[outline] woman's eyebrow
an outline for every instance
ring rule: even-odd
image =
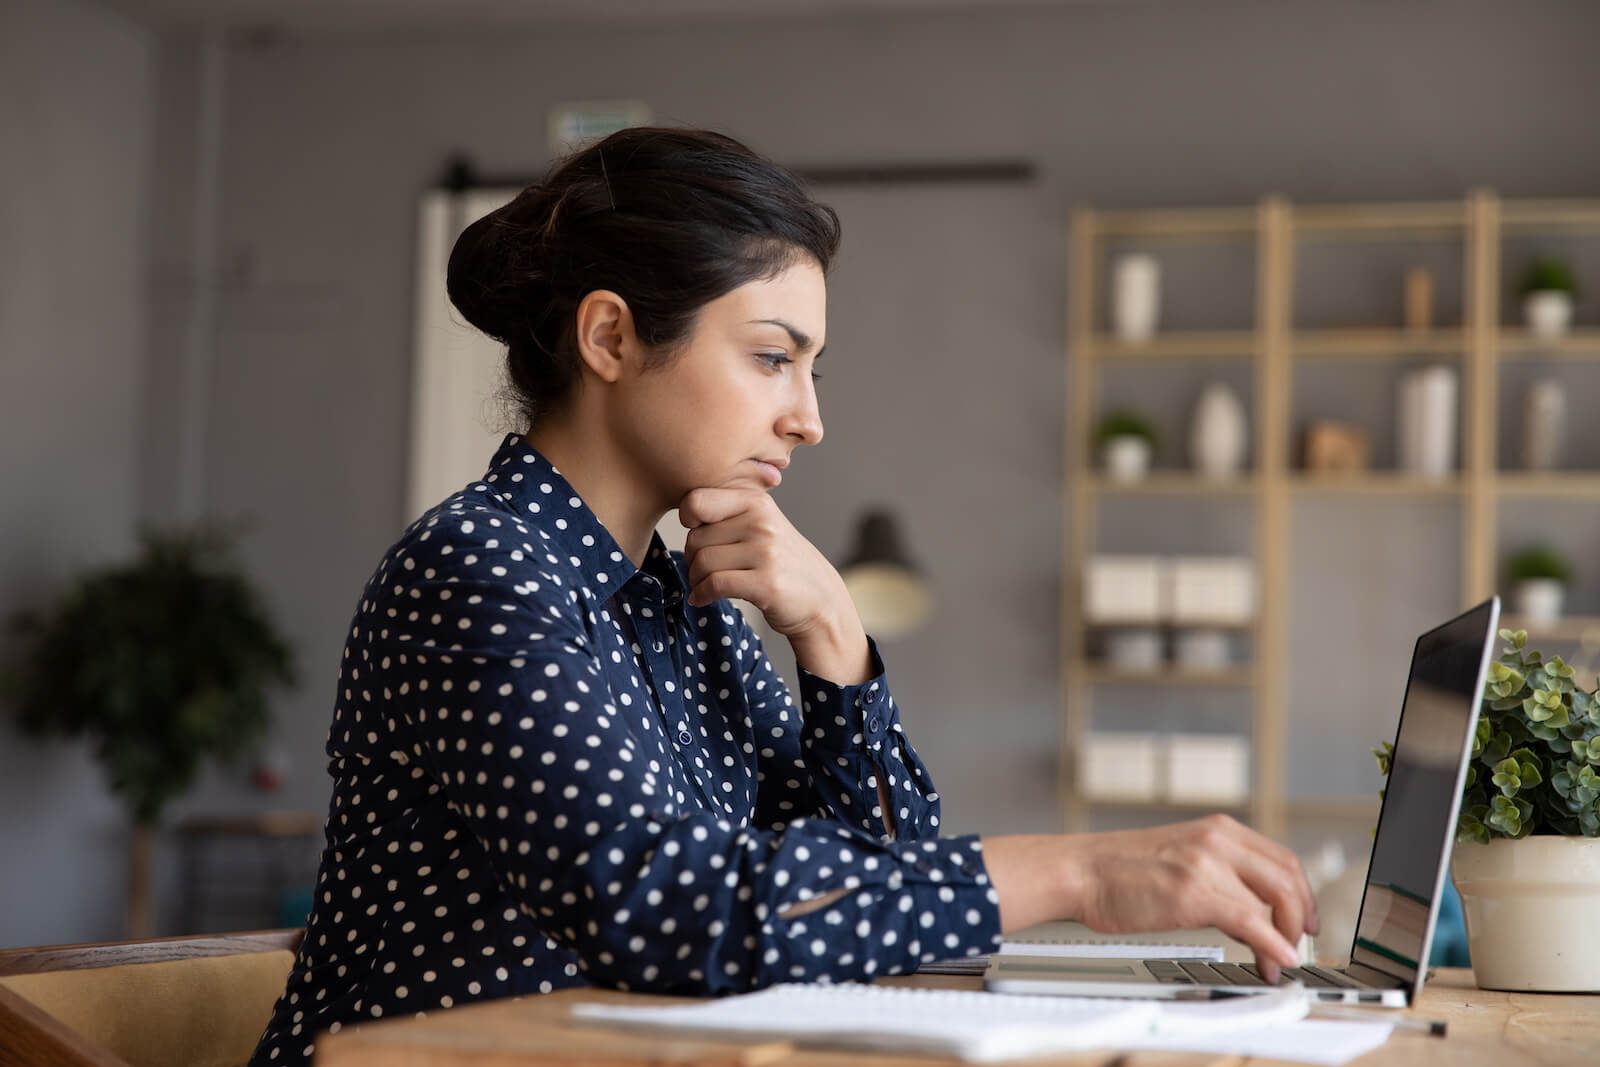
[[[813,342],[810,336],[785,320],[777,319],[762,319],[758,320],[751,320],[746,324],[774,325],[784,329],[798,349],[803,350],[809,349]],[[814,358],[820,358],[827,347],[825,343],[815,354]]]

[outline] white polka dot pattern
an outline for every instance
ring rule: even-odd
[[[594,982],[623,989],[704,994],[747,990],[785,981],[842,981],[913,970],[921,960],[986,951],[999,942],[998,898],[988,881],[977,837],[938,838],[938,794],[904,734],[874,646],[875,679],[843,687],[802,672],[799,709],[739,611],[728,603],[688,606],[685,563],[656,542],[637,570],[560,474],[518,435],[508,435],[485,477],[422,516],[389,551],[368,584],[348,634],[327,750],[334,787],[315,902],[304,944],[251,1064],[307,1063],[317,1032],[369,1019]],[[840,897],[812,913],[785,918],[788,908],[834,892]],[[894,806],[886,835],[878,782]]]

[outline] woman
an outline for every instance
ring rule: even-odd
[[[781,169],[725,136],[689,130],[627,129],[576,155],[460,236],[447,269],[450,298],[468,321],[508,346],[508,375],[529,431],[507,436],[484,476],[421,517],[387,553],[367,586],[348,635],[328,749],[334,786],[317,894],[303,947],[252,1063],[304,1062],[317,1032],[373,1017],[584,984],[701,994],[751,989],[786,980],[841,981],[914,970],[921,961],[990,950],[1007,930],[1072,917],[1109,932],[1214,924],[1251,944],[1265,967],[1294,962],[1293,942],[1317,921],[1304,877],[1290,852],[1223,817],[1146,831],[1084,836],[938,837],[938,794],[904,734],[880,661],[835,570],[789,523],[771,498],[797,448],[823,439],[814,380],[826,336],[824,275],[839,243],[837,217]],[[750,601],[792,646],[801,690],[792,696],[729,597]],[[666,553],[652,530],[673,507],[689,531],[683,555]]]

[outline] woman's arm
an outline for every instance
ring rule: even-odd
[[[637,710],[610,689],[577,610],[550,593],[574,587],[574,576],[529,567],[527,545],[502,528],[503,544],[436,530],[427,548],[399,562],[368,611],[378,625],[360,674],[374,678],[364,746],[429,782],[428,792],[449,808],[476,843],[461,867],[485,863],[520,910],[578,957],[590,979],[624,988],[706,993],[748,989],[788,980],[843,980],[908,971],[927,959],[988,950],[998,940],[999,912],[976,837],[888,844],[835,821],[794,817],[779,832],[680,801],[664,768],[665,739],[638,726]],[[796,910],[820,897],[828,900],[814,912]]]
[[[1072,835],[1021,835],[984,838],[984,861],[999,896],[1002,928],[1008,932],[1056,919],[1075,919],[1100,932],[1112,934],[1212,926],[1251,946],[1268,980],[1275,980],[1277,967],[1299,962],[1294,946],[1303,931],[1315,934],[1319,928],[1314,899],[1298,860],[1291,851],[1226,816],[1216,815],[1184,823],[1135,831]]]

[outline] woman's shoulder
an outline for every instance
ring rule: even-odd
[[[423,583],[471,581],[534,592],[544,583],[559,589],[569,583],[571,566],[558,550],[556,532],[541,516],[520,516],[494,487],[481,480],[464,487],[418,517],[388,549],[372,579],[375,585],[391,585],[399,593]]]

